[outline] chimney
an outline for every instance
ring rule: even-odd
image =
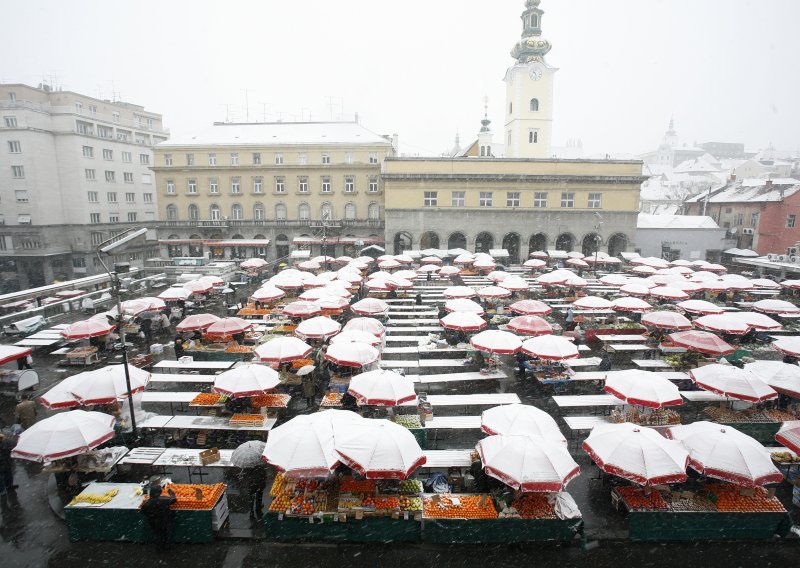
[[[765,182],[765,189],[770,190],[771,190],[773,186],[773,182],[771,179],[767,179]]]

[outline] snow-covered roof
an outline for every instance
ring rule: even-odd
[[[719,172],[719,168],[711,164],[706,158],[706,156],[702,156],[694,159],[684,161],[675,168],[675,173],[681,173],[698,174]]]
[[[640,213],[638,216],[637,229],[719,229],[718,225],[711,217],[705,216],[663,215],[655,215]]]
[[[157,147],[212,146],[231,146],[316,145],[391,144],[390,140],[383,136],[375,133],[354,122],[284,122],[280,123],[217,123],[194,134],[177,135],[162,143]]]
[[[723,250],[724,254],[727,254],[735,256],[752,257],[758,257],[759,255],[758,253],[750,249],[731,248],[724,251]]]
[[[753,202],[777,202],[800,191],[800,181],[792,178],[780,178],[771,180],[759,179],[748,179],[737,181],[718,190],[713,190],[708,201],[712,203]],[[704,192],[686,201],[688,202],[700,202],[705,200],[709,192]],[[771,187],[767,186],[768,181],[771,181]]]

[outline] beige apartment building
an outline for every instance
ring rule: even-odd
[[[196,135],[171,139],[156,146],[154,166],[161,218],[159,237],[163,257],[243,258],[260,255],[270,260],[287,258],[295,250],[311,250],[313,256],[324,253],[331,256],[354,255],[365,245],[384,243],[384,194],[380,178],[381,162],[394,152],[392,137],[373,133],[356,122],[287,123],[218,123]]]

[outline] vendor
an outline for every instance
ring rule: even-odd
[[[184,338],[180,334],[175,337],[174,341],[174,345],[175,355],[178,359],[184,356]]]

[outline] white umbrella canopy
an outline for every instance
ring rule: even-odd
[[[385,328],[383,324],[376,319],[369,317],[358,317],[349,320],[344,326],[343,331],[365,331],[372,334],[377,337],[382,337],[385,333]]]
[[[684,330],[692,329],[692,322],[680,313],[672,311],[665,310],[663,311],[656,311],[643,314],[641,321],[643,324],[661,329]]]
[[[72,388],[76,386],[80,383],[81,379],[80,375],[73,375],[66,377],[50,389],[43,395],[39,397],[40,404],[46,408],[53,409],[74,408],[82,405],[72,392]]]
[[[725,396],[754,403],[762,402],[778,396],[777,392],[769,386],[755,374],[749,371],[728,365],[719,364],[715,363],[694,369],[689,372],[690,378],[703,389]]]
[[[417,399],[412,380],[391,370],[379,369],[359,374],[352,378],[347,391],[363,405],[390,406],[397,406]]]
[[[481,429],[489,435],[522,435],[537,436],[566,446],[568,442],[562,433],[555,420],[546,412],[534,406],[519,404],[511,404],[494,407],[483,411],[481,415]]]
[[[620,287],[620,292],[626,294],[633,296],[640,296],[644,297],[650,295],[650,288],[644,285],[637,283],[628,283]]]
[[[472,254],[467,253],[465,254],[460,254],[453,259],[454,264],[458,264],[465,265],[472,264],[475,260]]]
[[[282,336],[273,339],[256,347],[254,352],[256,360],[265,363],[278,364],[306,358],[311,354],[312,347],[299,338],[291,336]]]
[[[686,300],[677,304],[677,306],[687,312],[709,315],[717,314],[721,314],[725,312],[725,310],[719,306],[710,302],[703,300]]]
[[[426,458],[414,436],[408,429],[387,420],[372,420],[366,419],[360,423],[346,424],[334,423],[335,447],[341,461],[349,467],[368,479],[404,479],[426,462]]]
[[[800,312],[800,308],[788,301],[773,299],[768,299],[762,300],[753,303],[752,308],[757,311],[765,313],[772,313],[776,314],[787,313],[795,313]]]
[[[446,329],[466,331],[476,331],[485,328],[488,324],[482,317],[475,313],[469,312],[451,312],[443,318],[439,320],[440,324]]]
[[[475,297],[479,294],[472,288],[467,286],[453,286],[446,288],[443,292],[444,297],[448,299],[463,298],[470,298]]]
[[[449,312],[471,312],[481,315],[485,312],[480,304],[472,300],[464,298],[457,298],[455,299],[450,299],[445,301],[445,310]]]
[[[345,329],[330,339],[330,344],[332,345],[342,343],[354,343],[354,342],[367,344],[375,347],[381,344],[381,339],[377,336],[370,332],[362,330],[347,329],[345,325]]]
[[[332,336],[339,332],[341,328],[341,324],[331,318],[324,316],[318,316],[307,319],[301,322],[295,330],[295,334],[302,339],[324,339]]]
[[[418,275],[416,270],[407,269],[405,270],[398,270],[390,276],[393,278],[400,279],[411,280],[415,279]]]
[[[628,283],[629,277],[623,274],[609,274],[604,276],[600,277],[599,281],[604,284],[610,286],[622,286]]]
[[[618,476],[641,485],[652,485],[684,482],[687,478],[686,470],[689,460],[689,452],[678,442],[665,438],[654,429],[630,423],[602,424],[595,427],[582,446],[596,464],[607,473]]]
[[[519,316],[513,318],[506,324],[506,328],[513,332],[529,335],[540,335],[551,334],[553,331],[552,326],[544,319],[538,316],[531,315]]]
[[[108,365],[108,366],[80,373],[71,377],[71,384],[70,391],[82,405],[109,404],[128,396],[124,365]],[[152,378],[150,373],[129,364],[128,370],[130,378],[132,392],[141,392]]]
[[[697,328],[709,331],[740,335],[747,333],[751,327],[738,318],[731,317],[727,314],[720,314],[718,315],[708,315],[702,316],[694,320],[694,324]]]
[[[761,279],[751,279],[751,284],[756,288],[771,289],[778,290],[781,286],[780,284],[770,279],[763,278]]]
[[[577,309],[597,310],[598,309],[607,309],[611,307],[611,301],[607,300],[607,299],[595,296],[585,296],[573,302],[572,306]]]
[[[494,282],[500,282],[507,278],[511,276],[511,274],[503,270],[496,270],[498,271],[493,271],[487,274],[486,278]]]
[[[800,454],[800,420],[785,421],[775,437],[776,441],[785,446],[796,453]]]
[[[161,292],[158,296],[159,299],[171,301],[180,300],[188,300],[192,293],[191,291],[183,287],[177,287],[173,286]],[[201,282],[207,282],[206,280]]]
[[[521,340],[514,334],[506,331],[498,330],[488,330],[479,333],[471,338],[470,343],[472,346],[481,351],[485,351],[498,354],[512,354],[518,352],[522,345]]]
[[[654,408],[660,408],[664,406],[681,405],[683,400],[676,385],[667,379],[662,377],[657,373],[635,369],[620,371],[608,377],[605,383],[604,390],[631,405],[639,405]]]
[[[484,438],[475,445],[479,453],[486,473],[513,488],[526,492],[560,492],[573,479],[579,475],[580,468],[563,444],[525,435],[497,435]]]
[[[188,290],[193,294],[204,294],[211,291],[213,289],[213,285],[210,282],[201,280],[191,280],[193,281],[186,282],[182,284],[182,287]]]
[[[741,321],[750,327],[759,330],[773,330],[780,329],[784,326],[779,322],[762,313],[754,312],[736,311],[725,314],[729,317]]]
[[[255,269],[260,268],[265,266],[269,263],[263,259],[259,258],[250,258],[240,263],[240,267],[246,269],[251,268]]]
[[[365,420],[360,416],[350,411],[331,409],[309,415],[299,415],[270,431],[263,453],[263,459],[282,471],[289,477],[326,477],[339,465],[339,457],[334,448],[334,423],[340,423],[344,426]]]
[[[283,297],[287,294],[281,289],[271,285],[265,285],[254,291],[250,298],[259,301],[273,301]]]
[[[417,274],[424,274],[429,273],[434,274],[440,272],[441,269],[439,265],[427,264],[428,265],[423,265],[416,269]]]
[[[444,266],[439,270],[439,274],[443,276],[448,276],[460,273],[460,269],[458,267],[452,266]]]
[[[61,335],[68,339],[81,339],[106,335],[115,329],[115,325],[99,319],[90,319],[73,323],[61,330]]]
[[[687,281],[679,281],[671,283],[670,287],[692,294],[696,292],[700,291],[704,289],[702,284],[696,282],[685,280]]]
[[[618,298],[612,301],[612,309],[619,311],[645,312],[654,309],[650,304],[639,298],[633,297],[621,297],[623,298]]]
[[[240,468],[251,468],[259,465],[263,462],[261,458],[265,447],[265,442],[258,440],[251,440],[241,444],[232,452],[230,460],[231,464]]]
[[[542,268],[548,265],[544,260],[538,259],[529,259],[524,262],[523,267],[533,269]]]
[[[745,364],[743,368],[756,376],[769,386],[779,392],[795,398],[800,398],[800,367],[796,365],[775,361],[763,360]]]
[[[790,336],[788,337],[782,337],[778,339],[771,344],[777,351],[791,356],[800,357],[800,337],[794,336]]]
[[[689,294],[679,289],[667,286],[659,286],[650,290],[650,294],[655,297],[673,300],[685,300],[689,298]]]
[[[527,291],[529,288],[527,281],[520,277],[515,275],[513,275],[506,278],[500,283],[500,287],[508,290],[515,291]]]
[[[325,359],[339,365],[351,367],[360,367],[376,362],[380,356],[380,352],[370,344],[358,342],[341,342],[329,345],[324,356]]]
[[[353,312],[362,315],[382,315],[388,312],[389,308],[389,304],[382,300],[375,298],[365,298],[351,305],[350,308]]]
[[[743,486],[752,487],[783,482],[783,475],[774,465],[769,454],[761,443],[730,426],[704,421],[700,421],[689,424],[671,427],[666,430],[667,437],[681,442],[689,452],[689,465],[699,473]]]
[[[213,337],[220,337],[225,338],[252,329],[254,323],[237,317],[225,317],[227,318],[222,318],[208,326],[206,329],[206,335]]]
[[[349,301],[345,298],[340,297],[336,296],[325,296],[314,300],[314,303],[318,305],[321,309],[326,310],[341,310],[349,305]]]
[[[283,314],[294,317],[309,317],[321,314],[322,308],[317,304],[311,301],[300,300],[291,302],[283,308]]]
[[[371,292],[388,292],[396,288],[397,288],[396,284],[388,279],[383,279],[375,278],[371,279],[364,283],[364,287],[368,289]]]
[[[537,300],[521,300],[510,304],[509,309],[514,312],[523,315],[546,315],[552,313],[552,308],[545,303]]]
[[[17,444],[11,453],[11,457],[40,462],[47,462],[86,453],[92,449],[113,438],[115,418],[111,415],[99,412],[90,412],[79,410],[74,410],[53,415],[38,422],[20,434]]]
[[[536,278],[537,282],[544,285],[559,285],[567,281],[576,276],[574,273],[568,270],[558,269],[541,275]]]
[[[265,394],[277,387],[280,383],[279,374],[269,367],[254,363],[247,363],[231,369],[216,376],[213,387],[214,391],[227,395],[233,398],[256,396]]]
[[[522,343],[522,351],[527,354],[537,357],[541,359],[559,361],[565,359],[575,358],[579,356],[578,348],[571,342],[562,336],[542,335],[527,340]]]
[[[218,322],[221,319],[217,316],[212,314],[194,314],[189,316],[188,316],[176,325],[176,331],[181,332],[198,330],[199,329],[205,329],[214,323]]]

